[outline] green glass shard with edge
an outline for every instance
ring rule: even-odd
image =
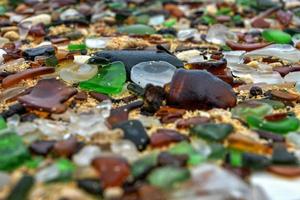
[[[126,80],[126,72],[124,64],[121,62],[113,62],[113,63],[106,65],[99,69],[98,74],[91,79],[87,81],[81,82],[79,85],[81,89],[91,91],[107,94],[116,94],[121,92],[123,88],[123,86]]]
[[[22,138],[11,130],[7,129],[0,131],[0,170],[8,171],[12,170],[21,165],[27,160],[31,157],[30,156],[25,145],[22,140]]]

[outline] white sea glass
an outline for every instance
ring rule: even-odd
[[[152,84],[158,86],[164,86],[165,84],[170,82],[176,69],[176,67],[167,62],[163,61],[151,61],[147,62],[142,62],[134,66],[133,67],[131,71],[131,80],[142,87],[144,87],[148,84]]]

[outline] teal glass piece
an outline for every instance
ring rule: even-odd
[[[6,13],[7,9],[5,6],[1,5],[0,6],[0,15],[4,15]]]
[[[211,152],[208,159],[217,160],[219,160],[224,159],[227,152],[227,150],[223,145],[223,144],[215,142],[213,142],[210,144]]]

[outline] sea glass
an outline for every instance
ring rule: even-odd
[[[160,86],[164,86],[165,84],[170,82],[176,69],[176,67],[164,61],[150,61],[148,62],[142,62],[134,66],[133,67],[131,71],[131,80],[142,87],[144,87],[148,84],[156,85]]]
[[[5,129],[1,131],[0,136],[0,170],[2,170],[7,171],[12,170],[19,166],[30,157],[26,147],[22,140],[22,138],[15,133],[10,130],[6,129]]]
[[[107,44],[111,38],[109,37],[92,37],[90,38],[86,38],[85,40],[85,44],[88,48],[99,49],[105,48],[107,45]]]
[[[216,141],[220,141],[227,137],[233,130],[233,126],[231,124],[227,124],[223,123],[224,124],[217,124],[209,123],[207,124],[197,125],[191,129],[191,134],[204,139],[209,140]]]
[[[257,128],[263,130],[274,132],[274,133],[285,134],[289,132],[296,131],[299,127],[300,123],[298,119],[294,117],[287,117],[281,120],[275,121],[268,121],[260,118],[256,116],[248,116],[247,119],[247,123],[253,128]]]
[[[158,154],[156,153],[151,153],[133,162],[131,166],[131,172],[133,176],[133,177],[138,178],[143,176],[153,169],[157,164],[157,158]]]
[[[199,153],[193,146],[186,141],[184,141],[175,145],[168,150],[169,153],[174,154],[185,154],[189,156],[188,163],[188,164],[192,165],[196,165],[201,163],[205,160],[205,156],[200,154]]]
[[[267,155],[272,153],[272,149],[268,146],[265,144],[261,143],[258,141],[250,137],[240,134],[231,134],[228,138],[228,147],[234,149],[244,152],[248,152],[257,154],[262,155]]]
[[[46,25],[50,24],[51,22],[51,15],[47,14],[38,14],[40,15],[35,15],[31,17],[29,17],[21,21],[21,23],[27,22],[31,22],[33,24],[31,25],[35,25],[41,23],[42,23]]]
[[[256,196],[252,192],[249,186],[242,180],[233,174],[221,167],[217,165],[209,164],[203,164],[191,169],[191,180],[183,184],[182,187],[178,188],[172,192],[170,199],[175,200],[189,199],[194,200],[205,199],[209,200],[224,199],[225,196],[231,199],[242,199],[249,200],[256,199]]]
[[[244,56],[245,57],[254,57],[269,56],[276,57],[280,59],[285,60],[292,63],[298,62],[300,59],[300,51],[295,48],[291,45],[287,44],[272,44],[274,45],[270,45],[261,49],[260,49],[245,53]]]
[[[53,181],[61,181],[70,179],[72,174],[75,170],[75,166],[72,162],[67,159],[62,158],[58,160],[57,159],[54,163],[39,171],[35,174],[35,178],[37,182],[41,182],[43,183]]]
[[[142,35],[147,35],[154,34],[156,32],[155,29],[150,26],[145,25],[141,24],[132,24],[134,25],[123,26],[118,28],[118,32],[121,33],[125,34]]]
[[[76,165],[81,166],[88,166],[90,165],[92,160],[96,157],[100,155],[101,155],[101,150],[98,146],[94,145],[88,145],[84,147],[78,152],[78,153],[73,156],[73,161]]]
[[[209,42],[220,45],[225,45],[227,40],[237,41],[237,35],[229,30],[226,26],[220,24],[216,24],[216,25],[211,26],[208,31],[206,39]]]
[[[243,120],[246,120],[248,116],[255,116],[262,117],[266,115],[271,114],[273,111],[273,107],[266,103],[255,101],[250,101],[246,102],[239,104],[231,110],[233,117],[235,117],[239,118]]]
[[[190,178],[190,173],[188,169],[183,168],[179,168],[171,166],[166,166],[164,167],[158,168],[151,172],[147,178],[147,179],[151,185],[152,185],[163,188],[169,188],[175,186],[175,184],[177,184],[186,180]]]
[[[156,26],[162,24],[165,20],[165,19],[164,15],[158,15],[151,17],[149,20],[148,24],[152,26]]]
[[[68,50],[71,51],[76,51],[85,50],[86,49],[86,45],[82,43],[83,44],[69,44],[68,46]]]
[[[33,177],[29,175],[24,175],[14,187],[9,195],[6,199],[7,200],[13,200],[26,199],[28,194],[29,194],[30,190],[33,186],[35,182],[34,177]]]
[[[7,125],[3,117],[0,117],[0,130],[8,128],[7,127]]]
[[[69,66],[65,67],[59,71],[59,74],[62,80],[63,80],[66,82],[71,84],[89,80],[95,76],[98,72],[98,68],[96,65],[82,64],[76,64],[74,63]]]
[[[284,78],[285,82],[300,82],[300,72],[298,71],[299,72],[295,71],[297,72],[291,72],[287,74]]]
[[[269,42],[273,42],[279,44],[288,44],[292,42],[292,38],[289,34],[284,32],[280,30],[276,30],[268,29],[269,30],[264,30],[262,33],[262,37]]]
[[[80,88],[82,89],[108,94],[116,94],[122,91],[123,86],[126,80],[126,72],[124,64],[121,62],[114,62],[110,64],[103,67],[99,69],[98,74],[91,79],[87,81],[84,81],[80,83]]]
[[[178,39],[181,41],[185,41],[185,40],[193,38],[196,33],[198,32],[197,29],[183,29],[185,30],[180,30],[177,34]]]
[[[118,155],[120,155],[124,157],[125,158],[130,161],[134,161],[138,159],[139,156],[137,148],[134,143],[129,140],[124,139],[119,141],[118,141],[111,144],[111,148],[112,152]]]

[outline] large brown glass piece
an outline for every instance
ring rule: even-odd
[[[77,93],[77,89],[67,86],[62,82],[58,80],[54,79],[43,79],[45,80],[40,80],[37,84],[28,95],[22,96],[18,98],[19,102],[25,106],[25,107],[44,111],[54,113],[62,113],[66,111],[68,106],[62,103],[68,100],[68,99]]]
[[[236,106],[236,96],[233,91],[231,86],[215,76],[210,73],[206,71],[193,70],[189,70],[179,69],[175,73],[170,84],[166,89],[168,94],[167,97],[167,104],[178,107],[188,109],[208,109],[217,107],[218,108],[228,108]]]

